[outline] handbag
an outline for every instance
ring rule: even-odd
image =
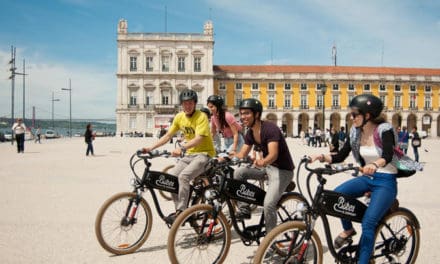
[[[396,176],[398,178],[408,177],[414,175],[417,171],[421,171],[423,170],[423,166],[418,162],[412,159],[408,156],[400,149],[398,145],[396,145],[393,150],[394,154],[391,163],[397,168],[398,172]],[[377,126],[374,132],[374,141],[376,145],[382,149],[383,147],[380,135],[379,134]]]
[[[420,147],[421,145],[421,140],[419,138],[416,138],[412,139],[412,146],[415,147]]]

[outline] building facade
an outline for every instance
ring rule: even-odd
[[[351,124],[348,108],[349,103],[354,96],[364,93],[371,93],[381,98],[384,103],[386,117],[395,127],[406,126],[410,129],[415,126],[432,137],[440,137],[440,69],[373,67],[320,66],[273,66],[263,65],[247,66],[213,65],[213,24],[209,21],[204,23],[204,33],[128,33],[127,20],[119,20],[118,27],[117,105],[116,110],[117,133],[125,132],[156,133],[161,126],[167,127],[174,116],[180,109],[179,94],[182,89],[189,88],[197,91],[199,98],[198,105],[199,109],[205,105],[207,97],[212,94],[223,96],[229,111],[238,114],[237,107],[242,99],[252,97],[260,100],[264,108],[263,118],[275,122],[289,136],[296,136],[310,128],[349,128]]]
[[[263,118],[273,121],[290,136],[298,136],[300,132],[314,127],[327,128],[335,127],[338,131],[341,126],[349,129],[351,122],[348,106],[352,98],[358,94],[369,93],[376,95],[384,102],[386,119],[396,127],[401,126],[407,126],[409,130],[415,126],[434,137],[440,136],[440,69],[372,67],[316,66],[229,66],[215,65],[214,70],[214,92],[224,97],[230,111],[237,112],[237,107],[241,99],[253,97],[261,101],[264,108]]]
[[[205,23],[203,33],[196,34],[176,33],[128,33],[127,21],[122,19],[118,22],[117,37],[118,60],[117,71],[117,95],[116,118],[117,133],[135,132],[142,133],[155,133],[161,126],[168,127],[172,118],[180,110],[179,99],[179,92],[187,87],[198,92],[200,105],[206,101],[207,97],[213,93],[213,27],[210,21]]]

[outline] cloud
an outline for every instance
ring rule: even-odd
[[[116,79],[115,72],[110,72],[102,70],[97,66],[76,64],[64,64],[61,62],[47,61],[41,54],[33,53],[27,53],[25,49],[19,49],[16,54],[16,66],[18,72],[22,72],[22,57],[26,58],[26,71],[29,75],[26,78],[26,118],[31,117],[32,107],[36,106],[36,118],[51,118],[52,92],[54,92],[54,97],[61,100],[55,103],[55,118],[69,118],[69,92],[60,90],[63,88],[68,88],[70,77],[72,92],[72,118],[115,118],[116,94]],[[8,62],[10,59],[10,51],[0,50],[0,64],[4,70],[0,70],[0,110],[0,116],[11,117],[11,81],[8,79],[10,75]],[[23,85],[22,76],[17,75],[15,83],[15,116],[22,116],[23,100]]]

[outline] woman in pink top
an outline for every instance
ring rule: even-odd
[[[207,106],[210,110],[212,114],[211,121],[211,133],[214,137],[218,132],[222,134],[224,139],[224,143],[223,146],[226,151],[231,154],[234,154],[239,152],[244,141],[241,132],[242,128],[235,118],[231,113],[226,111],[223,107],[224,101],[222,97],[216,95],[212,95],[208,97]]]

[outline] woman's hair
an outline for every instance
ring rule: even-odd
[[[88,123],[86,127],[87,130],[90,130],[91,128],[91,123]]]
[[[226,121],[226,116],[225,118],[226,113],[225,109],[223,107],[217,108],[218,117],[220,125],[220,130],[223,130],[224,128],[229,127],[229,125]]]
[[[381,114],[375,118],[370,119],[369,121],[371,121],[373,123],[378,125],[379,124],[386,122],[386,116],[385,118],[384,114]]]

